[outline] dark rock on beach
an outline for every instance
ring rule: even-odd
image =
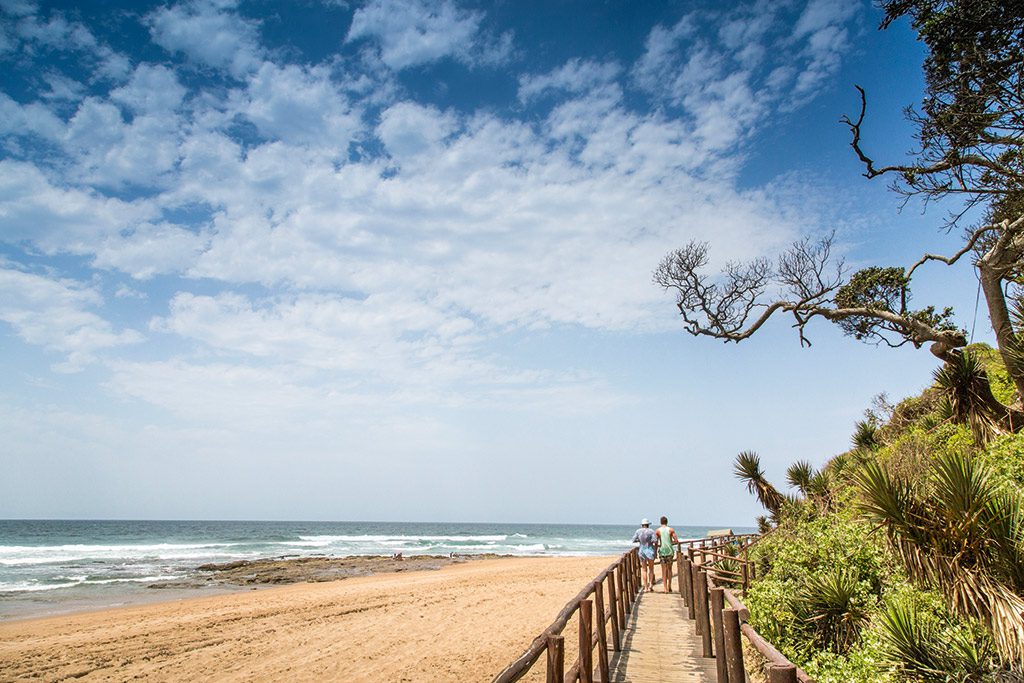
[[[287,557],[234,561],[225,563],[200,565],[189,579],[151,584],[149,588],[186,588],[208,586],[251,586],[332,581],[356,576],[407,571],[436,570],[448,565],[472,560],[499,557],[493,554],[481,555],[387,557],[379,556],[325,557]]]

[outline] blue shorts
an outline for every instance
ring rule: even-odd
[[[653,561],[655,557],[655,552],[652,546],[646,547],[639,547],[639,555],[641,559],[649,561]]]

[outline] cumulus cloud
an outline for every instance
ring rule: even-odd
[[[657,101],[679,108],[693,125],[692,132],[711,153],[735,148],[758,128],[759,122],[775,111],[791,111],[805,103],[820,85],[837,71],[841,55],[849,48],[847,22],[858,13],[858,6],[836,0],[811,0],[794,18],[792,6],[780,3],[758,2],[729,9],[728,13],[692,12],[670,27],[656,25],[648,35],[644,53],[631,70],[632,83]],[[699,28],[707,25],[719,26],[713,36]]]
[[[439,106],[407,95],[395,75],[354,60],[296,63],[259,45],[258,25],[241,17],[233,3],[197,1],[155,9],[145,20],[155,43],[188,59],[189,67],[139,62],[113,84],[26,105],[0,94],[0,131],[11,144],[41,139],[55,151],[54,157],[0,161],[0,225],[5,243],[26,243],[42,254],[83,256],[94,275],[134,279],[114,295],[127,304],[141,294],[153,308],[150,332],[184,345],[182,360],[118,366],[116,387],[159,404],[173,401],[145,388],[147,373],[195,378],[216,357],[225,396],[289,376],[289,391],[262,397],[306,405],[329,382],[352,393],[431,403],[482,400],[521,391],[533,398],[586,394],[594,379],[548,373],[503,361],[491,343],[506,334],[545,329],[630,332],[668,329],[664,295],[650,284],[650,271],[667,248],[694,238],[715,240],[716,257],[735,260],[771,253],[807,231],[820,215],[786,191],[736,188],[738,156],[729,154],[778,100],[766,95],[834,68],[828,38],[846,16],[817,1],[808,6],[778,55],[766,49],[782,30],[771,4],[747,6],[712,34],[699,14],[652,30],[636,65],[574,57],[546,71],[507,75],[515,91],[507,111]],[[485,15],[447,2],[432,7],[418,0],[379,0],[357,9],[346,41],[372,45],[388,69],[401,70],[450,58],[475,66],[512,44],[488,36]],[[96,320],[92,353],[133,340]],[[29,342],[72,353],[59,334],[22,334],[28,323],[5,318]],[[34,23],[36,42],[74,35],[72,23]],[[189,66],[228,73],[227,85],[202,90]],[[638,88],[660,104],[643,112],[629,106]],[[80,35],[97,55],[104,45]],[[147,281],[159,277],[163,286],[150,291]]]
[[[615,62],[598,62],[574,58],[553,71],[543,74],[520,76],[518,94],[519,100],[524,103],[541,96],[548,91],[555,94],[585,92],[595,87],[613,82],[623,69]]]
[[[25,341],[64,354],[65,360],[54,368],[64,371],[77,371],[95,360],[97,352],[142,341],[142,335],[133,330],[117,331],[109,322],[90,310],[101,306],[104,301],[98,292],[80,283],[64,279],[53,279],[40,275],[24,272],[0,262],[0,319],[13,327],[16,334]]]
[[[160,8],[148,17],[149,26],[155,42],[169,51],[183,54],[195,64],[224,70],[235,78],[241,78],[258,68],[261,51],[258,44],[257,23],[244,18],[234,11],[234,3],[211,0],[195,0],[188,3]]]
[[[380,60],[390,68],[397,71],[450,57],[467,64],[497,64],[503,62],[512,52],[512,35],[507,33],[495,40],[484,35],[481,30],[484,13],[460,9],[452,0],[444,0],[439,3],[429,3],[422,0],[373,0],[356,11],[347,37],[347,41],[371,40],[378,44]]]

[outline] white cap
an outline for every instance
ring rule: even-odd
[[[651,524],[650,523],[649,519],[645,518],[644,517],[641,521],[641,525],[643,526],[647,526]]]

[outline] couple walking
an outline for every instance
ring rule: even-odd
[[[676,546],[679,542],[674,529],[668,525],[668,518],[663,515],[660,519],[661,526],[655,531],[650,528],[650,521],[646,518],[642,519],[640,528],[636,530],[632,542],[639,544],[639,555],[644,590],[652,591],[654,582],[654,563],[656,555],[660,560],[663,586],[666,592],[672,592],[672,569]]]

